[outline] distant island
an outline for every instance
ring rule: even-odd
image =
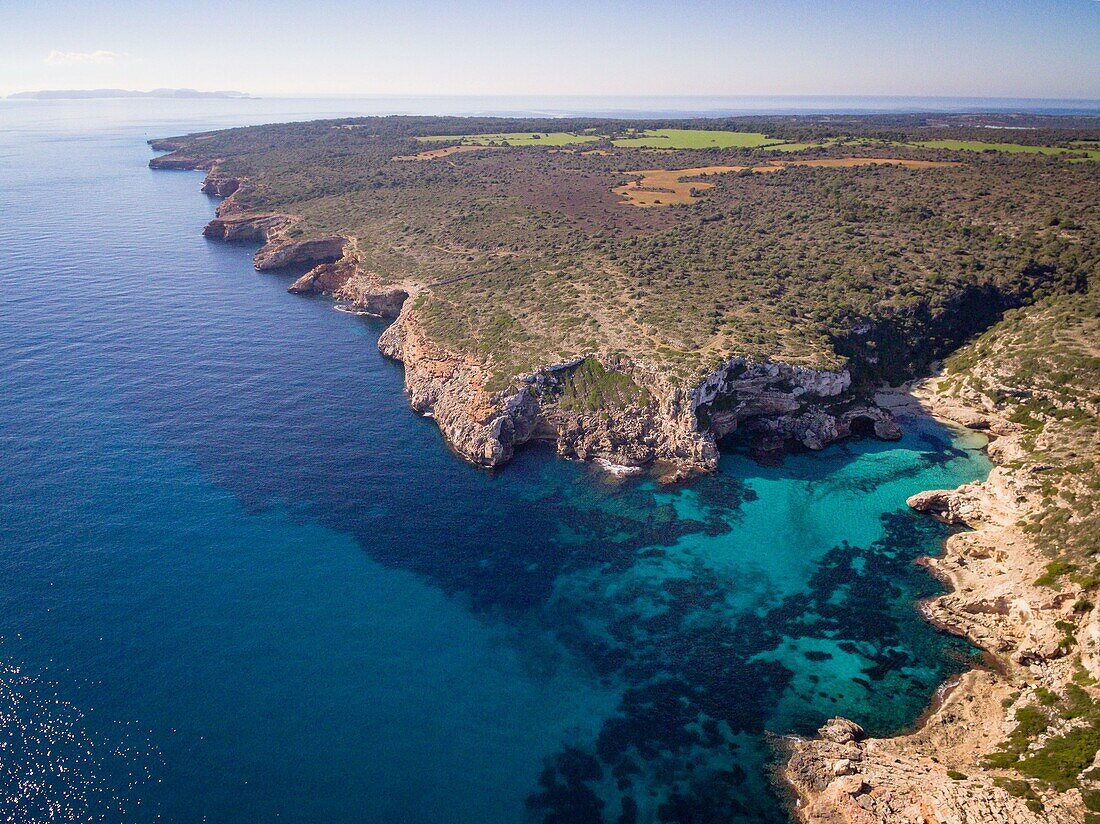
[[[8,95],[8,99],[58,100],[121,98],[159,98],[182,99],[250,99],[251,95],[237,91],[213,91],[207,92],[190,89],[157,88],[150,91],[143,91],[119,89],[51,90],[44,90],[21,92]]]

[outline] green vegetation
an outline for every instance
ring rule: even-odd
[[[1035,584],[1056,587],[1067,578],[1087,589],[1100,585],[1100,360],[1100,284],[1090,279],[1086,295],[1048,297],[1031,308],[1010,311],[1001,323],[947,360],[945,389],[953,394],[977,397],[1028,430],[1022,445],[1043,468],[1038,479],[1042,506],[1022,527],[1053,559]]]
[[[1050,155],[1070,155],[1070,159],[1100,160],[1100,140],[1070,140],[1061,145],[1025,144],[966,139],[946,139],[901,141],[853,135],[832,136],[810,141],[790,141],[761,132],[703,128],[603,129],[590,128],[576,131],[507,132],[420,136],[423,141],[486,146],[540,146],[559,147],[605,141],[621,148],[684,150],[719,149],[764,149],[781,152],[796,152],[834,147],[879,146],[904,146],[952,151]]]
[[[1093,812],[1100,812],[1100,789],[1082,789],[1082,795],[1086,810]]]
[[[995,779],[995,784],[1003,789],[1011,796],[1024,799],[1027,807],[1034,812],[1040,812],[1044,809],[1044,805],[1038,795],[1027,781],[1002,778]]]
[[[1046,297],[1082,291],[1100,258],[1097,236],[1100,194],[1088,164],[1067,164],[1011,154],[956,153],[960,162],[948,168],[787,168],[771,174],[719,175],[690,203],[653,209],[624,206],[615,192],[639,169],[762,164],[776,157],[773,147],[814,146],[815,157],[927,157],[931,151],[900,145],[933,134],[922,122],[891,118],[802,118],[627,122],[596,119],[370,118],[232,129],[177,140],[178,156],[198,164],[218,160],[220,173],[246,179],[233,201],[241,211],[293,213],[292,237],[340,233],[354,238],[361,265],[385,282],[409,282],[422,287],[418,313],[425,331],[437,344],[488,363],[499,390],[516,374],[592,352],[617,352],[678,382],[692,382],[734,354],[834,369],[849,362],[859,381],[904,380],[998,320],[1005,309]],[[457,153],[438,160],[400,162],[429,145],[500,142],[507,138],[515,150]],[[653,151],[607,140],[657,140],[686,146],[684,134],[701,147],[722,138],[730,146]],[[1077,127],[1064,133],[1036,131],[1034,137],[1050,143],[1095,136]],[[967,130],[951,127],[948,137],[963,139]]]
[[[648,405],[650,401],[648,392],[639,386],[628,375],[615,371],[609,372],[595,358],[587,357],[562,379],[563,389],[560,405],[562,409],[577,411],[596,411]]]
[[[1016,713],[1017,727],[995,753],[987,756],[987,766],[995,768],[1012,768],[1022,775],[1041,782],[1058,791],[1064,791],[1078,785],[1081,774],[1090,768],[1100,748],[1100,705],[1081,685],[1069,683],[1064,694],[1059,695],[1042,688],[1035,690],[1038,704],[1021,706]],[[1028,782],[1002,779],[1002,786],[1018,797],[1037,798]]]
[[[972,151],[981,152],[985,151],[1011,153],[1059,154],[1066,153],[1067,149],[1056,147],[1007,143],[996,143],[973,140],[930,140],[928,141],[916,141],[910,144],[926,148],[945,149],[956,151]]]
[[[630,132],[624,137],[615,137],[611,140],[615,146],[627,148],[700,149],[715,148],[756,148],[785,142],[756,132],[739,132],[723,130],[691,129],[675,129],[667,128],[644,130],[636,133]]]
[[[601,137],[591,134],[581,134],[566,132],[512,132],[506,133],[468,135],[426,136],[418,139],[435,142],[456,142],[468,145],[547,146],[559,147],[598,141]]]
[[[1067,147],[1010,143],[998,143],[973,140],[945,140],[936,140],[916,141],[908,144],[924,148],[959,151],[1036,154],[1059,155],[1070,153],[1083,153],[1091,160],[1100,160],[1100,151],[1089,151],[1089,141],[1075,141]]]
[[[808,149],[821,148],[831,145],[838,145],[839,141],[829,143],[787,143],[771,144],[766,147],[768,152],[797,152],[804,151]]]

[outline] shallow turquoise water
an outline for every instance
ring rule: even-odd
[[[913,559],[940,546],[945,528],[905,511],[906,495],[981,477],[989,470],[978,441],[927,422],[910,424],[901,443],[856,442],[763,468],[732,448],[716,476],[671,491],[637,480],[618,481],[532,448],[497,475],[471,469],[452,457],[431,423],[412,416],[401,393],[401,371],[374,350],[380,325],[333,311],[325,301],[286,296],[288,277],[253,273],[248,249],[207,243],[198,232],[213,210],[193,174],[149,172],[145,138],[232,123],[308,116],[273,104],[259,113],[238,114],[222,105],[53,105],[0,110],[0,387],[0,727],[13,743],[0,761],[0,812],[16,820],[40,818],[48,801],[69,819],[348,820],[420,822],[784,820],[782,802],[768,786],[769,734],[806,733],[839,712],[880,733],[911,724],[940,682],[972,661],[973,650],[920,621],[912,602],[937,590]]]

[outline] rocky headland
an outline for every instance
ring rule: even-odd
[[[334,235],[292,239],[293,216],[240,209],[234,198],[243,182],[220,174],[216,163],[190,164],[170,155],[152,159],[152,168],[207,170],[201,190],[224,199],[202,233],[209,238],[229,242],[262,244],[253,259],[257,271],[310,267],[288,288],[291,293],[328,295],[346,309],[394,320],[377,343],[382,354],[404,363],[406,390],[414,411],[433,418],[456,453],[477,466],[496,467],[509,461],[518,447],[532,440],[551,442],[562,456],[586,461],[599,460],[615,467],[652,467],[663,480],[677,480],[718,468],[718,440],[742,428],[752,433],[758,456],[777,453],[796,445],[817,451],[856,432],[888,440],[901,438],[901,430],[891,412],[852,392],[852,375],[846,366],[832,370],[740,357],[730,358],[700,381],[684,384],[622,356],[597,351],[514,376],[503,388],[492,388],[491,365],[464,353],[451,351],[426,335],[417,312],[417,296],[432,287],[426,283],[385,284],[361,264],[355,238]],[[175,143],[154,141],[153,148],[172,149]]]
[[[1098,822],[1100,729],[1100,615],[1094,603],[1100,572],[1095,562],[1096,474],[1095,401],[1079,402],[1096,387],[1096,311],[1079,306],[1096,268],[1087,222],[1050,214],[1052,202],[1086,203],[1097,191],[1081,165],[983,159],[920,177],[865,170],[859,197],[837,193],[852,180],[827,177],[784,185],[788,171],[709,190],[703,203],[664,218],[653,209],[640,216],[605,196],[627,167],[607,152],[589,157],[591,174],[573,169],[573,154],[466,151],[417,162],[404,122],[274,127],[216,133],[153,142],[153,168],[204,170],[203,191],[223,199],[203,234],[216,240],[258,244],[257,270],[304,269],[289,291],[330,296],[342,308],[389,319],[378,349],[404,364],[406,391],[414,411],[433,418],[456,453],[480,467],[500,467],[526,442],[549,441],[562,456],[628,469],[647,467],[668,482],[717,469],[719,439],[738,431],[751,433],[760,460],[794,447],[817,450],[854,433],[895,440],[907,415],[931,415],[988,433],[994,469],[984,482],[914,495],[912,508],[969,530],[951,535],[941,555],[923,561],[949,592],[920,606],[930,621],[984,649],[990,665],[948,684],[912,734],[874,740],[845,718],[830,721],[813,740],[792,740],[783,775],[797,798],[794,816],[807,823]],[[877,394],[867,387],[919,373],[984,329],[1006,327],[1001,316],[1044,295],[1062,295],[1077,314],[1032,313],[1038,325],[988,352],[970,345],[953,387],[931,378]],[[311,163],[319,178],[308,210],[297,199],[300,163]],[[1076,427],[1069,450],[1056,444],[1071,422]],[[799,213],[803,232],[786,231],[786,219]],[[1053,376],[1052,389],[1036,391],[1042,375]],[[492,205],[472,201],[491,190]],[[1067,361],[1066,339],[1078,340]]]

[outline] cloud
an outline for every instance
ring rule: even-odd
[[[126,57],[125,53],[118,53],[106,50],[98,50],[90,52],[65,52],[52,49],[45,59],[45,63],[53,65],[96,64],[102,65],[107,64],[112,64]]]

